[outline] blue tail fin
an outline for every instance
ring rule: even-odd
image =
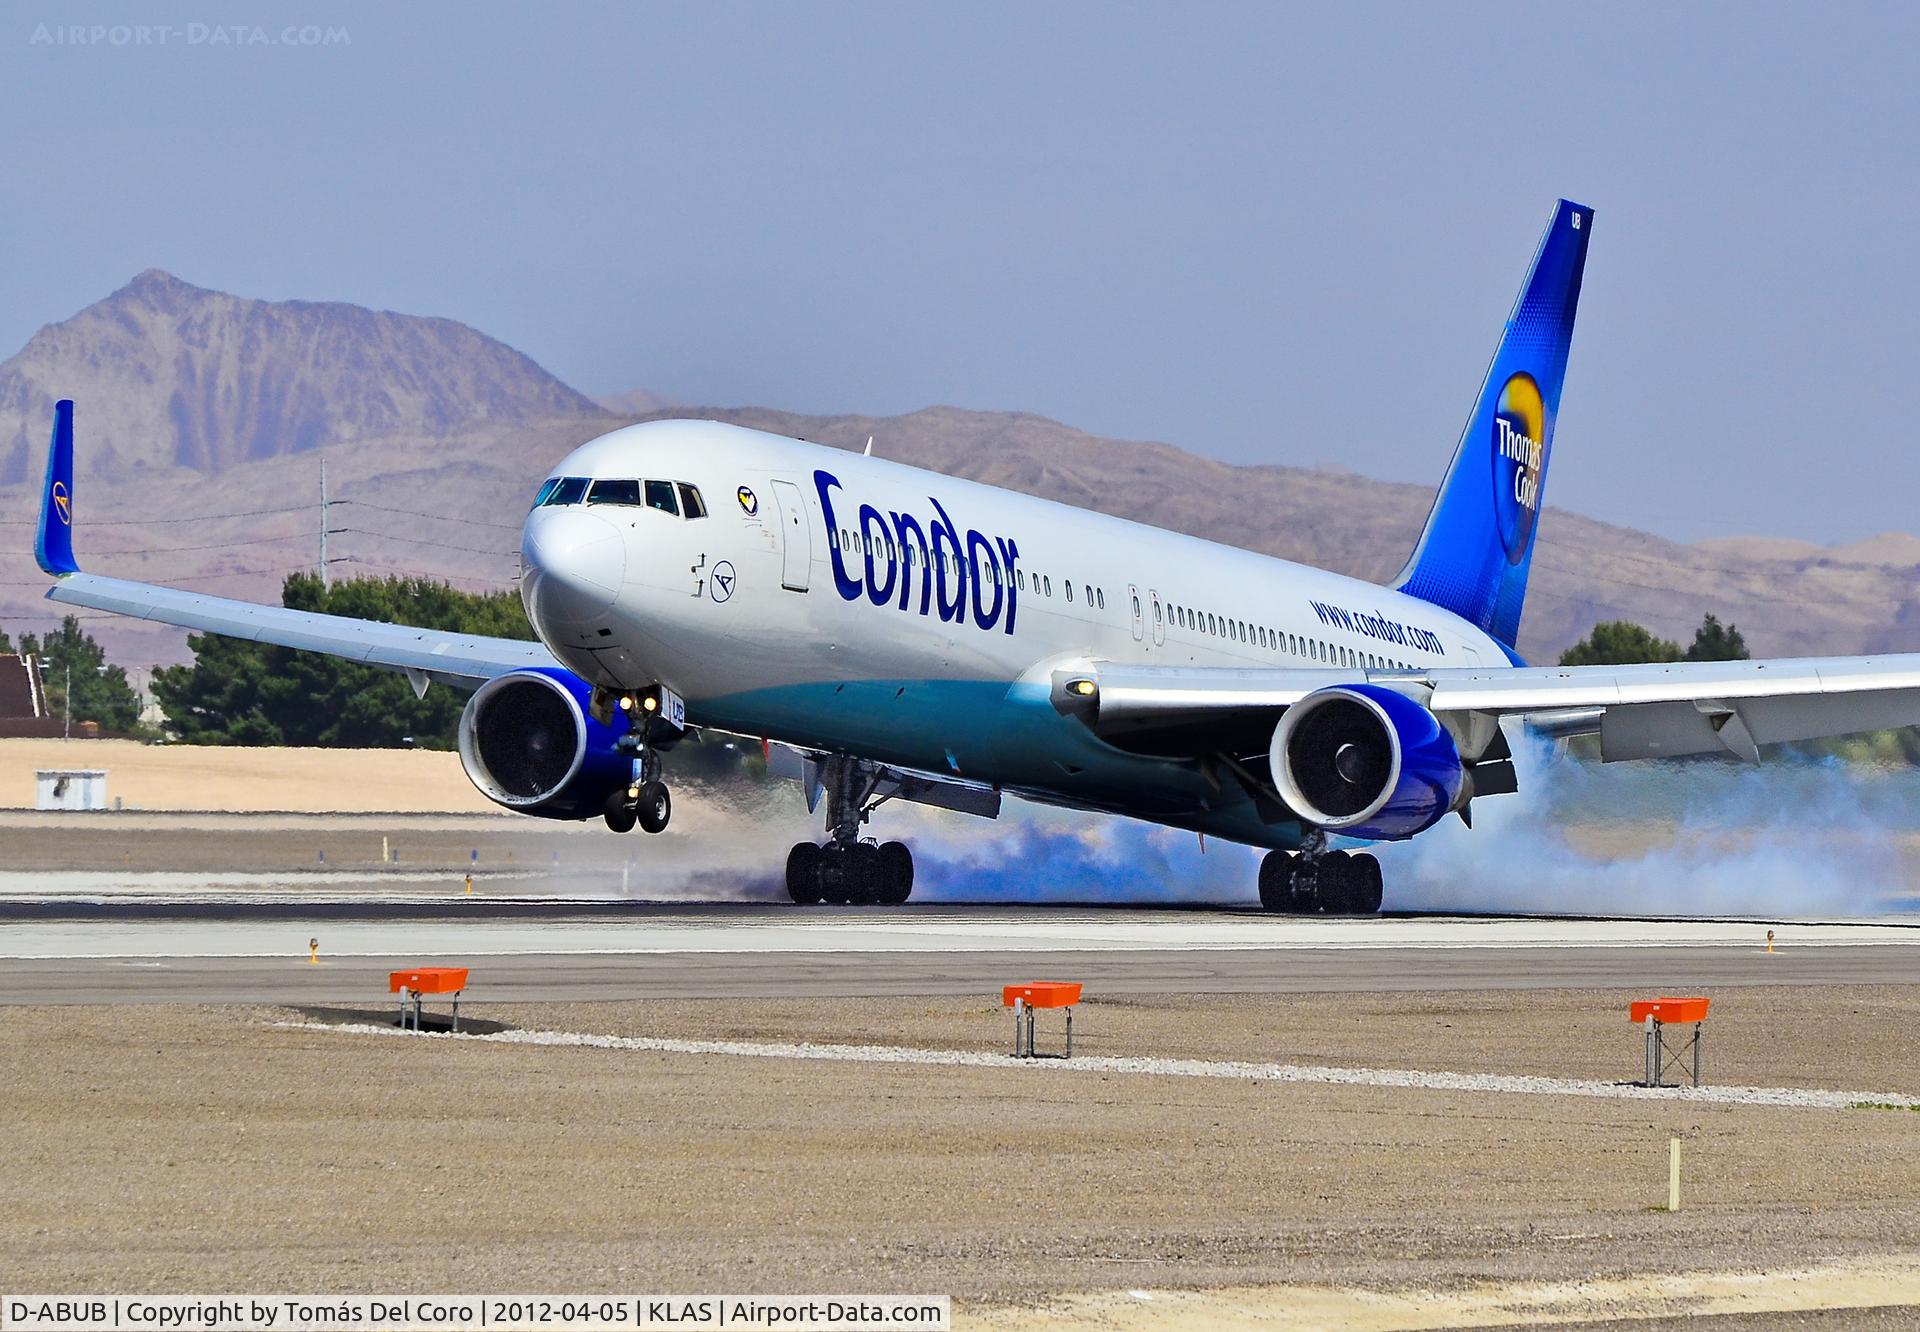
[[[73,401],[62,399],[56,403],[52,437],[36,546],[36,557],[41,568],[49,574],[59,576],[79,572],[72,545],[73,497]]]
[[[1592,210],[1562,199],[1543,238],[1423,532],[1395,588],[1460,615],[1511,647],[1517,635],[1592,222]]]

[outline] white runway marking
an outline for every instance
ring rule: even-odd
[[[1233,1061],[1096,1056],[1033,1060],[986,1052],[836,1044],[688,1040],[532,1030],[482,1034],[412,1033],[385,1026],[286,1022],[270,1024],[283,1029],[524,1045],[816,1061],[1044,1070],[1062,1073],[1124,1074],[1468,1092],[1665,1101],[1683,1100],[1689,1103],[1842,1110],[1864,1103],[1908,1109],[1920,1108],[1920,1100],[1888,1093],[1725,1086],[1654,1088],[1612,1082],[1528,1076],[1298,1065]]]
[[[1763,947],[1770,927],[1780,948],[1856,945],[1920,945],[1920,927],[1888,923],[1797,924],[1760,921],[1661,921],[1456,918],[1302,919],[1253,914],[1055,909],[822,911],[776,907],[750,914],[664,914],[656,908],[583,920],[460,919],[457,893],[444,920],[26,920],[9,922],[0,936],[0,958],[76,959],[306,956],[308,938],[320,938],[323,958],[692,953],[1057,952],[1519,948]]]

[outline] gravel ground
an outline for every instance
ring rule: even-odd
[[[888,1065],[365,1037],[273,1025],[312,1015],[261,1008],[0,1009],[0,1273],[13,1291],[669,1291],[953,1293],[968,1308],[1029,1303],[1072,1291],[1313,1283],[1380,1290],[1811,1264],[1920,1250],[1920,1115],[1093,1073],[1062,1078],[1031,1068]],[[1258,996],[1088,1002],[1079,1009],[1076,1046],[1088,1053],[1624,1079],[1638,1074],[1639,1044],[1620,993],[1555,991],[1524,994]],[[1752,989],[1717,993],[1706,1068],[1712,1082],[1920,1092],[1920,988]],[[933,999],[496,1006],[472,1014],[522,1028],[716,1040],[826,1040],[996,1051],[1011,1021],[987,1000]],[[1664,1213],[1668,1136],[1684,1138],[1686,1211]]]

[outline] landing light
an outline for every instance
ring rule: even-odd
[[[1097,691],[1097,686],[1092,680],[1084,679],[1077,679],[1069,683],[1068,688],[1071,693],[1081,697],[1092,697]]]
[[[642,699],[642,706],[644,710],[650,713],[657,711],[660,705],[657,697],[650,695]]]
[[[630,711],[634,703],[632,696],[622,694],[618,700],[618,706],[623,711]]]

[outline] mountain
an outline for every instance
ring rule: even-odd
[[[540,477],[570,448],[621,421],[666,416],[717,418],[856,450],[872,435],[875,454],[1148,522],[1376,581],[1391,578],[1412,546],[1447,460],[1436,453],[1421,484],[1389,483],[1320,468],[1231,466],[1161,443],[1100,438],[1037,415],[936,407],[897,416],[809,416],[771,409],[666,406],[644,393],[589,400],[510,348],[456,323],[330,304],[253,302],[196,288],[154,270],[71,319],[42,330],[0,373],[0,629],[41,632],[57,617],[29,551],[53,395],[75,396],[80,455],[75,497],[80,558],[97,571],[272,602],[287,571],[318,567],[321,456],[328,473],[327,549],[335,574],[408,572],[447,578],[467,588],[512,586],[519,525]],[[1841,548],[1753,536],[1687,545],[1554,509],[1544,517],[1519,649],[1546,662],[1602,619],[1629,618],[1684,644],[1707,610],[1737,624],[1756,654],[1781,656],[1920,649],[1920,539],[1896,533]],[[124,618],[89,618],[88,627],[125,664],[184,660],[184,634]]]
[[[603,410],[618,416],[637,417],[660,412],[683,405],[677,400],[647,389],[637,389],[615,394],[596,395],[594,400]]]
[[[0,484],[24,481],[36,467],[55,398],[74,397],[87,434],[90,470],[112,481],[181,467],[217,475],[238,463],[310,451],[326,444],[399,435],[446,435],[490,425],[600,412],[598,406],[513,349],[453,320],[379,312],[343,303],[251,300],[197,287],[154,268],[64,322],[45,327],[0,368]]]

